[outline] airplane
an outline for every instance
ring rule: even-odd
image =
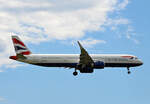
[[[134,55],[124,54],[88,54],[88,53],[83,47],[79,41],[78,40],[78,44],[80,48],[80,54],[32,54],[30,50],[27,47],[21,40],[18,36],[12,36],[12,39],[16,54],[15,56],[10,56],[9,58],[14,60],[26,63],[40,66],[51,67],[61,67],[70,68],[74,68],[75,70],[73,73],[74,76],[78,75],[77,69],[78,71],[79,69],[80,73],[93,73],[94,71],[94,69],[103,69],[106,67],[126,67],[129,75],[131,73],[130,68],[130,67],[134,67],[139,66],[143,64],[143,62],[135,56]]]

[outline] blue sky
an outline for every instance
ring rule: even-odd
[[[0,13],[0,31],[1,35],[0,50],[1,55],[0,56],[1,60],[0,69],[0,104],[42,104],[40,103],[49,104],[51,103],[56,104],[68,104],[66,103],[75,104],[98,104],[102,103],[107,104],[150,104],[150,88],[149,79],[150,81],[149,59],[150,55],[149,42],[150,37],[149,34],[150,30],[149,29],[150,25],[149,18],[150,18],[149,11],[149,5],[150,1],[146,0],[145,1],[129,0],[93,0],[93,3],[89,0],[83,0],[83,2],[62,0],[61,2],[52,0],[32,0],[32,2],[19,0],[14,0],[14,2],[1,0]],[[89,53],[124,54],[124,53],[136,55],[144,62],[144,65],[136,68],[131,68],[131,75],[128,75],[126,68],[106,68],[103,70],[97,70],[92,74],[80,74],[76,77],[72,76],[73,69],[57,68],[49,68],[30,65],[12,61],[7,57],[14,54],[12,43],[10,38],[10,34],[15,34],[21,37],[33,53],[67,54],[72,53],[72,54],[81,52],[80,51],[76,41],[80,40],[86,48]],[[101,2],[101,6],[97,4]]]

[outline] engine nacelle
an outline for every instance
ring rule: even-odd
[[[94,68],[98,68],[103,69],[105,65],[106,64],[102,61],[98,61],[94,62]]]
[[[93,68],[92,65],[86,65],[78,64],[76,68],[76,69],[80,70],[81,73],[92,73],[93,72]]]
[[[93,73],[94,69],[93,71],[93,68],[89,67],[83,67],[85,68],[81,68],[80,71],[82,73]]]
[[[105,65],[103,61],[98,61],[94,62],[94,64],[88,65],[87,66],[79,65],[77,67],[78,71],[79,69],[81,73],[93,73],[94,72],[94,68],[98,68],[96,69],[100,68],[98,69],[103,69]]]

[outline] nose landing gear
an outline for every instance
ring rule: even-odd
[[[73,73],[74,76],[77,76],[78,74],[78,73],[75,68],[75,71]]]
[[[128,66],[127,68],[128,72],[126,73],[131,74],[131,72]]]

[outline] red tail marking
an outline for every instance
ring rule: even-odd
[[[14,38],[12,39],[15,44],[19,44],[25,47],[24,43]]]
[[[32,53],[29,51],[25,51],[27,52],[23,52],[20,54],[25,55],[30,55]]]

